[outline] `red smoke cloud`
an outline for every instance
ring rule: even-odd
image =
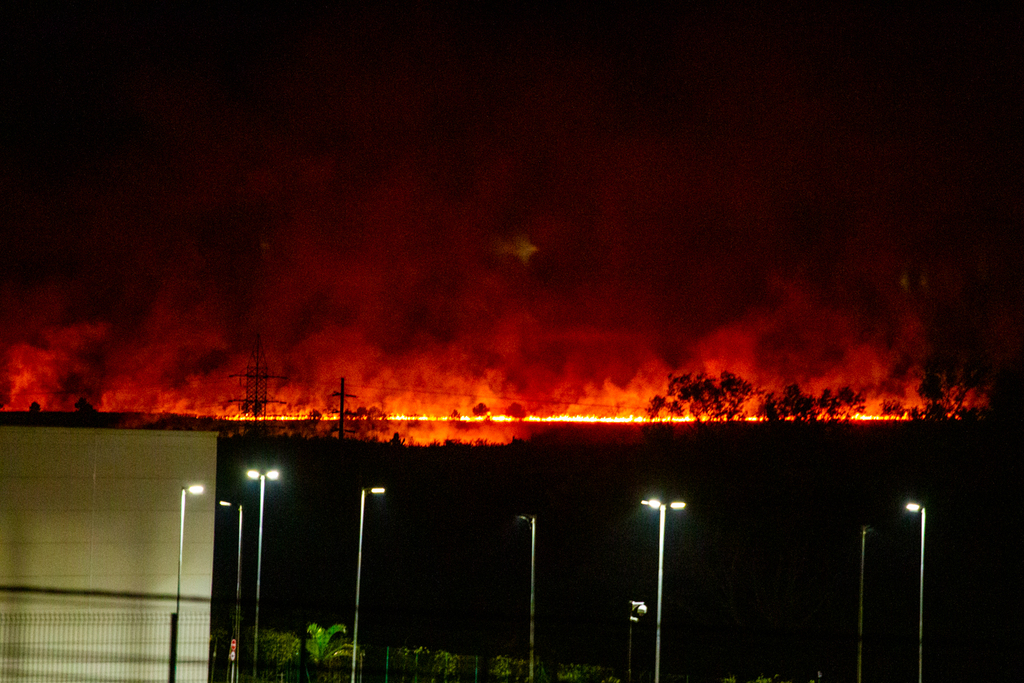
[[[875,406],[884,398],[913,399],[922,363],[933,354],[983,353],[995,366],[1019,364],[1022,334],[1019,141],[1003,138],[1012,116],[1000,103],[1019,86],[1019,49],[998,16],[977,18],[984,30],[959,36],[957,17],[937,17],[923,26],[908,16],[782,15],[749,20],[724,14],[624,15],[569,19],[558,12],[522,16],[418,9],[389,14],[277,16],[85,17],[74,27],[45,16],[31,35],[8,42],[20,68],[0,180],[7,222],[0,288],[0,401],[9,409],[68,409],[83,395],[99,409],[231,414],[255,335],[261,334],[269,365],[274,412],[331,411],[340,376],[359,397],[349,402],[401,413],[466,414],[481,400],[498,413],[515,401],[532,413],[640,413],[671,372],[729,370],[771,391],[797,381],[808,392],[851,384]]]

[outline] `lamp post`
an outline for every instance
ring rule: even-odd
[[[633,624],[638,622],[639,617],[646,614],[647,608],[644,602],[630,600],[629,631],[627,653],[627,683],[632,683],[631,662],[632,664],[632,638]]]
[[[172,617],[171,634],[171,651],[169,680],[174,683],[176,676],[177,652],[177,638],[178,622],[180,611],[181,581],[183,558],[183,547],[186,501],[187,494],[197,495],[203,493],[205,487],[199,484],[181,487],[179,549],[176,598],[176,608]]]
[[[193,485],[186,487],[182,487],[181,492],[180,519],[179,550],[177,583],[176,606],[175,614],[180,613],[181,578],[183,555],[183,549],[184,527],[186,503],[186,495],[189,493],[196,495],[203,493],[204,489],[203,485]]]
[[[863,609],[864,587],[865,552],[866,542],[866,534],[868,530],[868,525],[861,525],[861,545],[860,568],[859,595],[858,618],[857,664],[856,673],[856,679],[857,683],[861,683],[862,679],[862,657],[863,635]]]
[[[386,491],[383,487],[361,488],[360,509],[359,542],[358,548],[357,561],[356,592],[355,593],[355,608],[353,628],[351,683],[355,683],[357,660],[358,638],[359,607],[361,572],[363,529],[363,525],[365,513],[365,501],[367,492],[374,494],[382,494]]]
[[[535,641],[535,552],[536,530],[536,515],[530,514],[517,515],[521,519],[527,520],[530,524],[531,532],[531,571],[530,594],[530,621],[529,644],[530,649],[529,670],[529,683],[534,683]]]
[[[251,479],[260,480],[260,511],[258,541],[256,596],[254,634],[253,677],[257,675],[258,651],[258,635],[261,577],[261,568],[265,490],[266,479],[277,480],[280,475],[278,470],[271,470],[264,472],[256,470],[249,470],[246,475]]]
[[[656,639],[654,683],[660,683],[660,661],[661,639],[662,609],[663,569],[664,551],[664,540],[666,516],[666,507],[675,510],[682,510],[685,506],[685,502],[679,501],[674,501],[666,505],[655,499],[641,501],[643,504],[660,511],[659,541],[659,555],[658,578],[656,623]]]
[[[921,520],[920,561],[919,596],[919,616],[918,633],[919,637],[918,650],[918,683],[922,683],[923,645],[923,591],[924,569],[925,543],[926,511],[925,507],[915,502],[911,502],[906,505],[906,509],[912,512],[920,512]]]
[[[231,657],[229,679],[234,683],[238,678],[238,663],[240,659],[240,605],[241,595],[242,545],[243,505],[238,504],[238,528],[237,561],[236,600],[236,605],[233,630],[233,638],[234,646],[233,651],[228,655]],[[223,500],[218,503],[225,507],[232,507],[232,503]]]

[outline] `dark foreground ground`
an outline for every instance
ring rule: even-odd
[[[800,680],[854,681],[862,524],[870,525],[865,552],[864,680],[916,680],[920,519],[903,508],[910,498],[926,504],[925,603],[925,669],[928,680],[1011,680],[1023,672],[1024,632],[1021,625],[1021,433],[1019,427],[990,423],[908,423],[900,424],[775,424],[723,425],[645,434],[629,443],[562,433],[504,445],[412,447],[319,439],[233,437],[220,440],[217,496],[246,504],[243,568],[244,613],[250,618],[255,587],[259,486],[244,476],[249,466],[277,466],[283,475],[266,490],[260,624],[298,631],[309,621],[352,624],[361,486],[383,485],[388,493],[366,499],[359,641],[380,646],[441,649],[460,654],[527,656],[531,535],[520,513],[537,515],[536,575],[537,653],[543,660],[609,665],[625,679],[629,600],[644,600],[652,610],[634,628],[634,677],[653,668],[658,546],[658,512],[639,505],[642,498],[658,495],[687,501],[684,512],[668,514],[665,542],[662,675],[699,680],[733,673],[743,681],[762,673]],[[215,591],[225,622],[235,599],[236,515],[224,508],[217,519]]]

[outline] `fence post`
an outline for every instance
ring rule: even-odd
[[[177,648],[178,630],[178,620],[179,614],[176,612],[171,614],[170,633],[170,651],[169,674],[169,683],[175,683],[176,677]]]

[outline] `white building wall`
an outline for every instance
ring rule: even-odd
[[[27,645],[12,649],[14,640],[22,637],[34,614],[59,613],[91,623],[79,637],[86,640],[77,648],[96,652],[106,630],[114,628],[119,613],[146,613],[146,636],[134,647],[146,650],[123,654],[137,663],[130,680],[150,680],[138,668],[138,661],[149,662],[156,672],[159,657],[163,657],[162,672],[151,680],[166,680],[168,640],[159,624],[174,611],[177,582],[182,487],[202,483],[205,493],[187,496],[181,574],[182,618],[193,625],[205,616],[207,633],[212,579],[216,475],[216,433],[36,427],[0,427],[0,617],[0,666],[0,679],[21,681],[12,665],[14,655],[21,657]],[[189,646],[190,652],[179,651],[179,662],[187,661],[187,676],[180,662],[178,680],[206,680],[206,647]],[[95,621],[97,613],[106,613],[109,622]]]

